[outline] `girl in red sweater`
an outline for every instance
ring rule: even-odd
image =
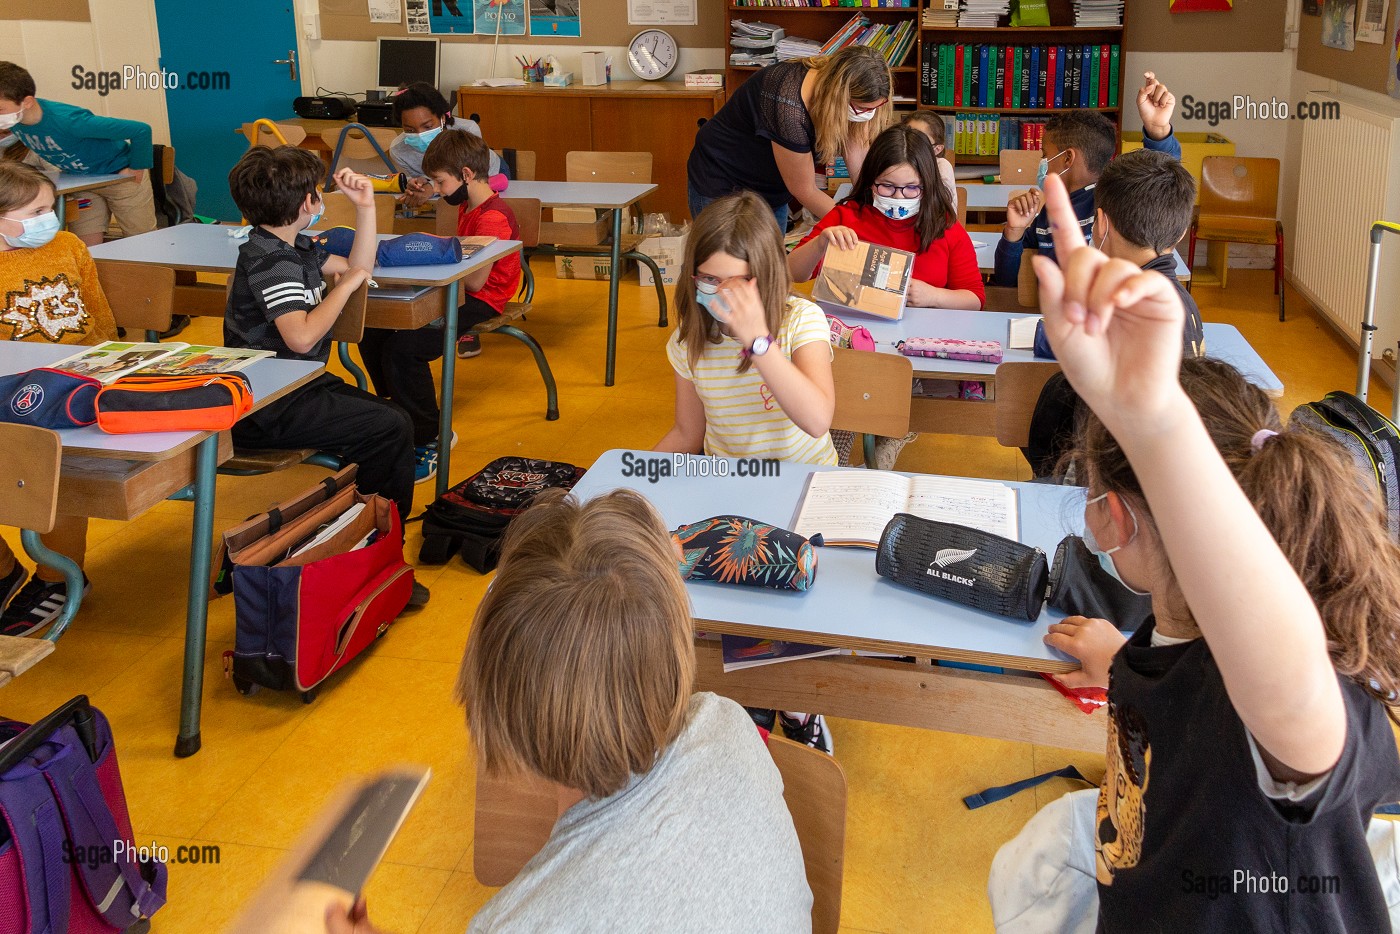
[[[956,220],[956,208],[940,178],[932,147],[925,135],[903,124],[886,130],[874,140],[850,196],[824,216],[789,256],[788,263],[794,281],[807,281],[815,276],[829,243],[848,249],[863,241],[912,252],[916,256],[907,300],[910,306],[981,310],[986,295],[973,244],[965,229]]]

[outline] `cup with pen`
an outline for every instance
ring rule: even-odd
[[[530,60],[520,56],[516,56],[516,60],[522,66],[522,76],[525,81],[532,83],[539,83],[544,81],[545,67],[542,59]]]

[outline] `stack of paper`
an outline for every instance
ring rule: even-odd
[[[798,37],[786,37],[777,42],[776,53],[778,61],[784,61],[798,58],[813,57],[821,54],[822,44],[815,40]]]
[[[760,22],[747,23],[737,19],[731,22],[731,46],[730,65],[762,67],[777,62],[776,45],[786,36],[783,28]]]
[[[922,15],[922,26],[929,28],[945,28],[957,26],[959,6],[959,0],[930,0]]]
[[[1113,27],[1121,25],[1122,21],[1123,0],[1074,0],[1075,27]]]
[[[991,28],[997,27],[1000,18],[1009,14],[1010,0],[963,0],[963,8],[958,20],[958,27]]]

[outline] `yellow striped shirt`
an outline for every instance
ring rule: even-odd
[[[693,384],[704,407],[706,423],[704,452],[717,456],[775,458],[794,462],[834,465],[838,460],[828,432],[815,439],[797,426],[779,406],[755,365],[744,373],[736,373],[741,348],[737,340],[724,336],[720,344],[706,344],[693,372],[678,330],[667,343],[668,359],[678,374]],[[799,347],[818,341],[830,348],[830,333],[827,319],[819,307],[807,299],[791,296],[772,351],[780,351],[790,359]]]

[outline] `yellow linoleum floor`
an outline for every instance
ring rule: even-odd
[[[171,756],[178,712],[191,506],[167,501],[135,522],[92,522],[88,563],[94,591],[52,656],[0,692],[0,715],[33,721],[76,693],[86,693],[112,720],[137,839],[162,844],[215,843],[222,850],[218,865],[171,866],[169,903],[154,921],[158,934],[204,934],[220,929],[344,776],[407,760],[429,764],[435,776],[367,889],[372,916],[383,929],[399,934],[460,932],[492,891],[472,877],[473,770],[461,713],[452,700],[452,687],[472,613],[488,581],[458,561],[420,574],[434,595],[427,609],[403,619],[366,654],[326,684],[310,706],[290,692],[241,697],[223,676],[220,655],[233,644],[232,600],[215,601],[210,612],[202,752],[184,761]],[[884,932],[990,931],[984,881],[994,852],[1046,801],[1069,789],[1063,779],[979,811],[966,811],[960,798],[973,791],[1073,762],[1097,778],[1103,757],[1014,743],[848,721],[832,721],[837,753],[849,781],[849,808],[842,930]],[[513,340],[487,336],[481,357],[458,362],[452,478],[461,479],[496,456],[518,454],[589,464],[610,447],[651,447],[671,424],[673,396],[653,291],[638,288],[634,275],[622,286],[616,386],[602,386],[607,283],[555,281],[550,266],[540,261],[536,310],[525,327],[545,346],[559,383],[561,419],[545,422],[543,388],[527,351]],[[1228,291],[1202,288],[1196,294],[1206,320],[1238,325],[1286,385],[1283,409],[1354,384],[1354,353],[1289,293],[1290,319],[1279,324],[1268,271],[1236,271]],[[903,452],[899,469],[1007,479],[1030,478],[1020,454],[984,439],[925,435]],[[261,478],[219,478],[216,527],[221,530],[314,483],[323,470],[300,468]],[[219,322],[203,319],[181,339],[219,341]],[[1388,411],[1389,393],[1377,380],[1372,403]],[[417,557],[417,525],[409,527],[408,555]],[[417,508],[431,498],[431,484],[419,486]]]

